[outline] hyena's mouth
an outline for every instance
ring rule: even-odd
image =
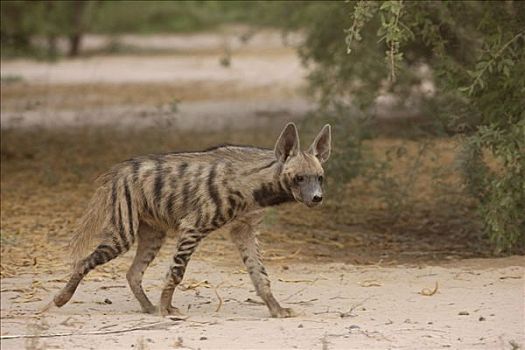
[[[307,206],[307,207],[311,208],[319,206],[322,202],[322,201],[317,202],[309,201],[303,201],[301,202]]]

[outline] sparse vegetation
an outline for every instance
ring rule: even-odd
[[[413,347],[416,342],[421,348],[523,347],[523,313],[523,256],[493,257],[502,254],[525,254],[523,242],[525,125],[524,124],[523,2],[291,1],[1,1],[2,54],[0,156],[0,252],[2,348],[208,348],[244,346],[346,349],[349,343],[363,347]],[[125,281],[137,244],[126,255],[94,270],[68,307],[39,312],[68,280],[68,245],[77,220],[85,210],[95,186],[95,178],[116,163],[138,155],[197,150],[223,143],[244,144],[272,148],[285,122],[296,121],[304,150],[325,123],[332,123],[332,158],[325,164],[326,184],[323,206],[312,208],[289,204],[267,210],[259,234],[263,256],[278,299],[299,312],[295,319],[268,322],[263,303],[255,296],[249,274],[227,230],[214,231],[200,245],[172,302],[189,318],[142,316]],[[176,231],[170,231],[162,249],[145,276],[145,292],[155,299],[178,244]],[[308,70],[302,69],[294,48],[300,38],[306,39],[298,51]],[[310,71],[311,99],[304,92],[304,75]],[[318,111],[308,112],[314,98],[321,103]],[[290,36],[264,26],[295,31]],[[72,59],[64,57],[74,51],[82,57]],[[198,30],[207,33],[169,35]]]
[[[432,121],[448,134],[460,134],[467,150],[462,157],[465,180],[471,195],[478,199],[478,206],[487,234],[495,245],[497,252],[521,251],[525,246],[525,106],[523,98],[525,90],[525,32],[525,4],[521,2],[420,2],[386,1],[374,2],[360,1],[355,3],[331,3],[321,9],[317,17],[306,26],[307,38],[300,52],[305,62],[312,64],[313,70],[310,76],[311,86],[319,95],[323,106],[336,111],[349,123],[355,123],[355,118],[351,117],[356,108],[370,118],[376,117],[374,108],[380,96],[390,95],[401,108],[419,110],[421,118]],[[400,207],[407,191],[405,186],[398,186],[401,180],[385,176],[388,166],[384,164],[376,170],[376,176],[388,190],[398,189],[398,195],[386,195],[385,200],[389,207]],[[437,90],[430,94],[421,88],[430,81]],[[430,72],[425,78],[421,67],[427,67]],[[336,159],[336,163],[348,163],[346,158]]]
[[[327,169],[333,214],[343,218],[355,193],[351,180],[374,188],[372,201],[379,201],[396,224],[405,223],[407,212],[416,220],[426,220],[423,210],[433,210],[428,216],[456,222],[466,217],[469,227],[483,226],[498,252],[522,252],[525,248],[525,169],[523,156],[525,147],[525,106],[523,102],[525,65],[525,6],[523,2],[407,2],[401,1],[359,2],[215,1],[154,2],[87,2],[81,7],[78,2],[45,2],[3,1],[1,15],[2,56],[33,55],[40,57],[57,57],[57,38],[68,38],[70,54],[79,54],[83,32],[102,34],[180,32],[215,29],[224,24],[247,23],[254,27],[270,26],[288,30],[300,29],[306,37],[298,52],[310,70],[310,90],[320,103],[322,110],[306,119],[305,124],[330,122],[334,127],[335,148]],[[105,99],[89,101],[82,98],[87,86],[22,86],[16,77],[2,76],[3,109],[18,108],[20,94],[40,94],[50,89],[64,97],[37,103],[68,105],[75,108],[108,100],[126,104],[140,104],[142,96],[174,113],[179,111],[178,99],[189,101],[192,91],[169,85],[143,86],[107,85],[95,88]],[[432,143],[443,138],[461,143],[462,152],[453,152],[457,162],[447,162],[449,169],[441,167],[439,154],[434,154]],[[379,118],[378,99],[386,97],[393,102],[388,111],[389,119]],[[43,167],[41,180],[49,184],[58,184],[56,169]],[[416,186],[422,176],[432,188],[425,201],[420,197]],[[437,158],[432,177],[421,175],[422,160],[428,161]],[[202,96],[222,97],[225,90],[210,91],[196,86]],[[82,166],[63,170],[73,176],[85,177]],[[389,149],[373,149],[386,138],[395,140]],[[220,62],[227,65],[235,60],[228,51]],[[110,49],[116,52],[127,51],[114,40]],[[447,203],[447,197],[454,205],[453,210],[437,203]],[[410,142],[411,150],[407,151],[400,139]],[[346,224],[353,220],[340,219]],[[400,117],[392,118],[393,111]],[[26,108],[36,108],[28,103]]]

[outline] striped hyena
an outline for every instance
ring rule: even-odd
[[[135,257],[127,274],[127,280],[143,311],[148,313],[173,314],[179,312],[171,304],[174,291],[183,278],[187,264],[200,241],[213,231],[227,225],[258,294],[266,304],[272,317],[292,317],[293,313],[291,309],[281,307],[272,294],[267,273],[261,261],[256,234],[256,227],[261,220],[263,208],[297,200],[310,207],[320,204],[322,200],[323,169],[321,165],[330,155],[331,134],[329,125],[325,125],[307,151],[301,151],[296,126],[289,122],[278,138],[274,150],[236,146],[223,146],[199,152],[152,155],[134,158],[116,165],[98,179],[99,185],[74,235],[71,246],[75,262],[72,274],[66,286],[56,295],[50,305],[62,306],[70,300],[83,277],[96,266],[104,264],[129,250],[134,241],[138,243]],[[168,230],[179,231],[179,238],[161,295],[159,306],[155,307],[147,297],[141,285],[143,273],[155,257],[164,241]],[[85,253],[96,244],[96,248],[90,253]]]

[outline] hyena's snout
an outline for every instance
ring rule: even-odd
[[[302,194],[302,202],[308,206],[309,207],[314,207],[322,203],[323,199],[323,193],[322,188],[319,183],[314,183],[309,186],[305,186],[303,189]]]
[[[322,193],[320,193],[312,196],[311,199],[310,199],[303,202],[309,207],[314,207],[319,205],[322,203],[323,199]]]
[[[318,203],[322,202],[323,196],[322,198],[322,194],[317,194],[313,196],[312,201],[312,202],[317,203]]]

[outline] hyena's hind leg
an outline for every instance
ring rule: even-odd
[[[138,231],[137,250],[132,264],[126,275],[128,282],[133,293],[139,302],[143,312],[152,314],[157,312],[157,308],[153,305],[142,288],[142,283],[143,275],[148,266],[155,258],[164,242],[166,235],[166,231],[158,231],[143,223],[141,223]]]
[[[256,230],[261,218],[258,214],[250,217],[240,219],[231,226],[230,233],[233,241],[236,245],[240,253],[242,259],[248,271],[257,293],[266,304],[272,317],[284,318],[297,316],[291,308],[282,308],[271,292],[270,283],[266,270],[261,260],[261,256],[258,241],[256,235]]]
[[[65,287],[54,297],[53,301],[56,306],[61,307],[69,301],[75,292],[82,279],[93,269],[97,266],[107,263],[128,250],[130,246],[122,247],[119,243],[113,242],[106,242],[99,244],[93,252],[88,256],[75,264],[73,271],[69,280]]]

